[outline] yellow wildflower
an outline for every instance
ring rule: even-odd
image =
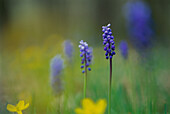
[[[94,103],[91,99],[85,98],[87,99],[83,99],[82,104],[82,109],[80,108],[76,108],[75,110],[76,114],[104,114],[104,113],[106,109],[107,103],[106,105],[106,100],[102,99],[98,100],[97,103]]]
[[[19,101],[19,102],[16,106],[9,104],[7,106],[7,110],[9,110],[11,112],[17,112],[18,114],[22,114],[22,110],[26,110],[24,109],[28,108],[29,104],[28,102],[25,106],[25,104],[23,100]]]

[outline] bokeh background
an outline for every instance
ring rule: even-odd
[[[1,0],[0,3],[0,64],[0,114],[6,114],[11,113],[6,110],[6,106],[8,103],[15,104],[22,99],[30,103],[30,107],[23,113],[30,114],[73,114],[75,108],[80,106],[80,102],[83,97],[83,75],[80,68],[81,62],[80,54],[78,46],[81,39],[88,42],[89,46],[93,47],[93,62],[91,66],[92,70],[88,75],[87,96],[95,101],[99,99],[107,99],[107,92],[109,69],[109,63],[105,58],[102,41],[102,26],[111,23],[111,27],[115,38],[116,50],[116,54],[113,59],[113,64],[112,105],[113,103],[112,113],[117,114],[124,114],[128,113],[137,114],[147,114],[151,113],[156,114],[161,114],[165,112],[170,112],[169,108],[170,104],[170,45],[169,47],[170,40],[169,36],[170,26],[170,0],[147,0],[143,1],[148,5],[151,11],[152,25],[152,29],[154,34],[152,37],[152,43],[149,49],[140,50],[135,48],[128,32],[127,21],[125,17],[126,11],[123,9],[128,2],[135,2],[135,0]],[[61,75],[63,82],[64,90],[60,95],[56,95],[53,91],[50,84],[50,60],[57,54],[61,54],[61,56],[64,60],[64,68]],[[69,40],[73,43],[74,49],[73,57],[71,63],[66,57],[63,51],[63,43],[65,40]],[[119,43],[124,39],[128,44],[128,58],[124,59],[121,55],[119,48]]]

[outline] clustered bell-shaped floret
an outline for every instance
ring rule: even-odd
[[[82,64],[84,65],[81,65],[82,70],[85,66],[90,72],[91,70],[91,68],[89,68],[90,63],[91,65],[92,55],[92,48],[89,48],[87,43],[85,41],[84,43],[82,39],[80,42],[79,49],[80,47],[80,53],[81,51],[80,56],[81,58],[82,56],[81,63]],[[85,73],[85,70],[83,70],[82,73]]]
[[[109,27],[112,25],[110,24],[106,25],[108,26],[104,26],[102,27],[103,35],[103,45],[105,45],[104,50],[105,52],[106,50],[105,54],[107,60],[109,58],[112,59],[112,56],[116,54],[115,51],[115,42],[113,41],[114,39],[114,37],[113,37],[111,29]]]

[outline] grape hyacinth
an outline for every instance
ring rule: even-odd
[[[80,42],[79,49],[80,47],[80,53],[81,51],[80,57],[82,57],[81,64],[84,64],[82,65],[81,66],[82,70],[83,68],[85,69],[81,72],[85,74],[84,79],[84,98],[86,98],[86,93],[87,79],[87,70],[91,71],[91,68],[88,66],[91,64],[92,58],[92,48],[89,48],[87,43],[85,41],[84,43],[82,39]]]
[[[66,40],[66,42],[65,40],[63,44],[64,46],[64,52],[69,61],[71,62],[73,55],[74,50],[73,45],[70,40]]]
[[[146,49],[148,49],[151,45],[152,38],[154,33],[152,25],[153,25],[153,21],[151,15],[151,11],[150,7],[146,3],[141,0],[142,1],[130,2],[129,2],[125,5],[124,10],[125,18],[127,22],[127,28],[131,41],[138,51],[139,50],[140,53]]]
[[[104,51],[106,51],[105,53],[106,59],[110,59],[110,74],[109,79],[108,94],[108,114],[111,114],[111,89],[112,75],[112,59],[113,55],[117,54],[115,52],[115,42],[113,41],[114,37],[112,34],[112,32],[110,28],[108,28],[112,25],[110,24],[106,25],[108,26],[102,26],[103,36],[102,34],[103,38],[103,44],[105,47],[104,46]]]
[[[88,47],[88,45],[85,41],[84,43],[82,39],[80,42],[79,49],[80,47],[80,53],[81,51],[80,57],[82,57],[81,64],[84,64],[80,67],[83,68],[81,69],[86,68],[90,71],[91,71],[91,68],[88,66],[91,64],[92,58],[92,50],[94,50],[90,47]],[[82,71],[82,73],[86,73],[85,72],[86,69]]]
[[[61,79],[61,73],[64,68],[64,63],[63,65],[64,61],[61,57],[61,55],[56,55],[50,62],[50,72],[51,70],[50,80],[52,88],[56,94],[58,94],[64,90],[64,89]]]
[[[105,45],[104,50],[105,51],[106,51],[105,55],[107,60],[108,59],[110,58],[111,60],[114,54],[115,56],[115,50],[114,52],[115,48],[115,42],[113,41],[114,39],[114,35],[113,37],[112,32],[110,28],[108,28],[112,25],[110,24],[106,25],[108,26],[104,26],[102,27],[103,31],[102,29],[103,33],[103,45]]]
[[[126,41],[121,41],[119,45],[120,52],[123,58],[126,59],[128,58],[128,45]]]

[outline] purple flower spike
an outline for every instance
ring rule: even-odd
[[[67,58],[71,61],[72,59],[74,50],[73,45],[70,40],[66,40],[66,42],[65,40],[63,44],[64,46],[64,52]]]
[[[140,52],[138,53],[140,53],[146,49],[148,49],[151,45],[153,38],[152,40],[154,33],[153,26],[153,22],[151,14],[152,13],[150,8],[149,5],[141,0],[139,1],[129,2],[125,5],[124,9],[124,13],[127,23],[127,30],[129,34],[130,39],[135,48]]]
[[[128,45],[126,41],[121,41],[119,45],[120,52],[124,59],[127,59],[128,57]]]
[[[105,55],[107,60],[109,58],[111,59],[112,59],[112,56],[115,55],[115,52],[114,53],[115,48],[114,44],[115,44],[113,40],[114,38],[112,34],[111,29],[109,27],[112,25],[110,24],[109,24],[106,26],[101,27],[104,29],[102,29],[103,33],[103,40],[104,38],[103,42],[104,46],[105,44],[104,51],[106,51]],[[113,52],[114,54],[112,54]],[[108,54],[109,56],[108,58]]]
[[[81,55],[80,53],[81,57],[83,57],[81,63],[85,65],[82,67],[81,65],[81,68],[84,68],[85,66],[85,70],[82,71],[82,73],[85,73],[86,72],[88,67],[90,66],[92,59],[92,53],[93,49],[87,46],[89,45],[85,42],[84,43],[82,39],[80,42],[79,48],[80,48]]]
[[[61,55],[56,55],[51,61],[50,65],[51,69],[51,76],[54,77],[60,75],[62,70],[63,70],[64,66],[64,64],[63,66],[64,61],[61,57]]]
[[[108,102],[109,100],[108,105],[108,114],[111,114],[111,89],[112,75],[112,59],[114,54],[115,56],[115,50],[114,52],[115,48],[115,47],[114,43],[115,44],[113,40],[114,38],[111,31],[112,31],[110,28],[111,24],[106,25],[108,26],[103,26],[102,28],[103,30],[101,31],[105,32],[103,34],[103,40],[104,38],[103,44],[105,45],[104,50],[106,51],[105,55],[107,60],[108,58],[110,61],[110,73],[109,80],[108,95],[108,99],[109,97]]]
[[[52,59],[50,63],[50,68],[51,74],[50,79],[51,85],[53,89],[56,94],[59,94],[64,88],[62,84],[62,82],[60,78],[61,78],[61,73],[64,68],[64,63],[63,65],[64,61],[61,57],[61,55],[57,55],[53,58]]]

